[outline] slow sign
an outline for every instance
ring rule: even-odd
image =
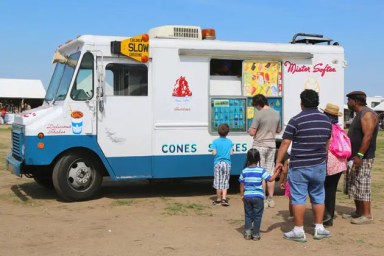
[[[143,34],[138,36],[137,36],[121,41],[121,54],[123,54],[140,62],[145,63],[148,61],[149,57],[149,38],[148,34]]]

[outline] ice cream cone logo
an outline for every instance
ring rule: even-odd
[[[192,96],[192,93],[189,87],[188,82],[183,76],[179,76],[181,77],[177,79],[175,83],[173,91],[172,96],[179,97],[188,97]]]

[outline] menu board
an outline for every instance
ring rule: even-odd
[[[280,62],[266,61],[256,61],[248,60],[243,62],[243,96],[253,96],[258,94],[262,94],[267,97],[282,96],[282,75],[281,64]]]
[[[280,127],[282,127],[282,98],[280,97],[270,97],[272,98],[267,98],[270,109],[271,108],[275,110],[279,113],[280,117]],[[247,123],[247,127],[249,128],[251,126],[255,112],[259,111],[254,107],[252,105],[252,97],[248,97],[250,98],[247,98],[247,117],[246,115]]]
[[[219,125],[223,123],[227,123],[230,128],[230,132],[246,132],[246,98],[211,98],[211,129],[210,129],[212,133],[216,132]]]

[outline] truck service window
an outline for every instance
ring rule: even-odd
[[[240,77],[241,76],[242,68],[242,64],[240,60],[236,60],[216,59],[212,59],[210,63],[210,75],[225,76],[236,76]]]
[[[121,64],[111,63],[106,66],[106,95],[125,96],[148,96],[148,70],[146,65],[142,64]]]
[[[94,62],[94,58],[92,54],[88,52],[86,53],[85,53],[81,62],[77,76],[71,91],[71,98],[74,100],[88,100],[92,98],[93,96],[93,82]]]

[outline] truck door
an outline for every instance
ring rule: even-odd
[[[98,142],[117,179],[140,178],[149,178],[152,176],[151,171],[151,130],[152,125],[150,93],[148,89],[148,69],[147,65],[139,63],[126,59],[114,59],[103,58],[104,68],[104,94],[102,102],[103,107],[98,109]]]

